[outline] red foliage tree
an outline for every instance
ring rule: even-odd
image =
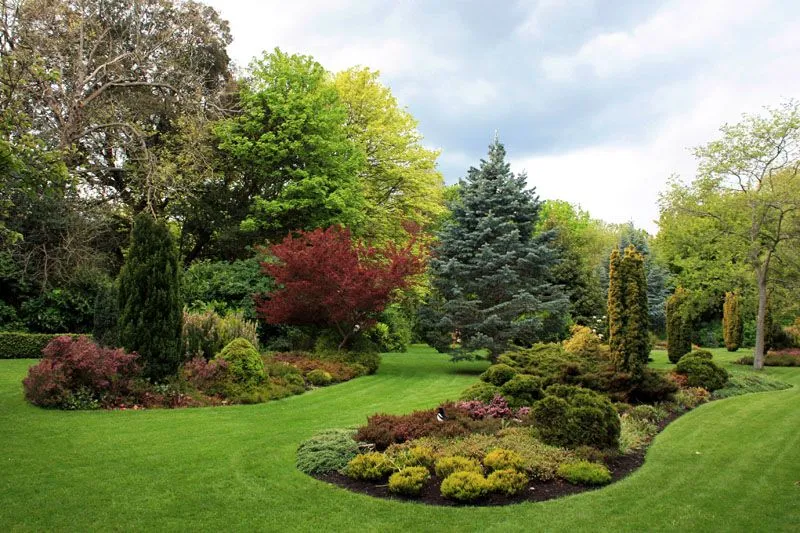
[[[255,297],[258,314],[269,324],[311,325],[335,328],[341,337],[340,350],[357,333],[374,324],[377,316],[388,304],[394,291],[408,287],[411,277],[422,272],[424,265],[422,254],[416,251],[416,239],[413,234],[409,242],[402,247],[392,244],[380,249],[353,240],[349,230],[338,226],[287,236],[282,242],[268,248],[275,261],[261,262],[263,273],[271,276],[280,288],[265,297]]]

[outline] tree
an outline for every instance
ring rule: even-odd
[[[696,149],[695,153],[699,161],[697,178],[688,186],[674,180],[669,191],[662,198],[662,213],[682,212],[700,220],[718,240],[735,264],[745,264],[752,274],[758,295],[754,368],[761,369],[764,362],[767,304],[772,277],[778,265],[786,265],[794,259],[796,245],[800,238],[800,103],[789,101],[778,108],[769,109],[766,116],[745,115],[741,123],[721,127],[722,137]]]
[[[667,300],[666,307],[666,324],[668,343],[668,357],[670,362],[677,363],[680,358],[691,351],[690,325],[691,323],[688,317],[689,293],[682,287],[678,287],[672,296]]]
[[[359,171],[359,178],[366,206],[366,218],[370,221],[363,230],[367,236],[380,239],[405,239],[404,224],[410,220],[424,227],[430,227],[445,210],[443,199],[443,178],[435,166],[439,151],[425,148],[415,120],[408,111],[399,107],[389,88],[379,82],[379,73],[366,68],[357,67],[337,73],[334,80],[336,90],[347,111],[347,134],[366,156],[365,163]]]
[[[181,361],[180,341],[182,326],[183,303],[180,296],[180,268],[175,244],[168,228],[164,222],[158,222],[148,213],[141,213],[134,221],[130,247],[119,278],[119,304],[120,314],[118,324],[120,344],[129,352],[135,351],[140,355],[146,376],[155,380],[162,380],[175,374]]]
[[[741,346],[743,335],[743,323],[738,294],[734,292],[726,292],[723,307],[723,333],[725,345],[728,351],[735,352]]]
[[[419,274],[424,268],[423,256],[416,250],[414,239],[401,248],[391,243],[382,248],[371,247],[353,240],[350,231],[339,226],[332,226],[324,230],[318,229],[308,232],[299,232],[298,236],[288,235],[281,243],[270,246],[269,251],[275,260],[262,263],[263,273],[272,277],[279,288],[265,296],[257,297],[256,305],[259,315],[268,323],[333,328],[340,337],[339,349],[345,348],[355,337],[372,326],[398,290],[408,286],[412,276]]]
[[[637,375],[641,374],[648,361],[650,348],[649,341],[646,279],[644,269],[644,257],[630,244],[621,255],[618,249],[614,249],[610,257],[608,308],[609,330],[609,346],[617,369]]]
[[[512,343],[529,344],[548,337],[556,337],[564,331],[569,301],[558,286],[551,284],[550,270],[556,263],[556,256],[548,241],[553,237],[550,233],[533,236],[541,205],[533,189],[526,189],[528,177],[524,174],[514,175],[505,159],[506,151],[498,139],[490,145],[487,160],[482,160],[478,168],[470,168],[466,179],[461,182],[460,201],[452,206],[452,217],[439,234],[439,243],[432,258],[430,271],[434,293],[425,314],[429,338],[440,351],[450,351],[448,338],[460,339],[460,346],[454,352],[454,358],[474,357],[478,350],[487,349],[493,360]]]

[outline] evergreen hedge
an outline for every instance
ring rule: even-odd
[[[33,358],[41,358],[43,349],[51,340],[59,336],[68,335],[74,339],[82,336],[91,337],[87,335],[67,334],[49,334],[17,332],[0,332],[0,359]]]

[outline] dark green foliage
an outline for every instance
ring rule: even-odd
[[[377,347],[377,351],[382,353],[399,352],[405,352],[411,342],[413,334],[413,326],[412,321],[407,310],[397,304],[391,304],[379,316],[376,325],[367,334]]]
[[[214,359],[223,360],[228,363],[228,372],[233,382],[245,386],[253,386],[258,384],[266,378],[266,373],[264,363],[257,349],[247,340],[247,339],[239,338],[232,341],[227,345],[223,349]]]
[[[575,462],[565,463],[560,466],[558,471],[558,475],[572,484],[587,485],[600,485],[609,483],[612,479],[609,470],[605,465],[583,461],[577,461]]]
[[[392,474],[389,479],[388,486],[390,492],[411,496],[417,496],[421,491],[425,482],[430,478],[430,474],[427,468],[419,466],[410,466]]]
[[[39,294],[24,301],[20,307],[21,318],[29,330],[48,333],[55,333],[60,331],[81,332],[91,332],[94,310],[94,292],[77,287],[75,288],[55,288]]]
[[[710,351],[702,349],[696,349],[685,355],[691,357],[695,357],[703,359],[710,360],[709,361],[713,359],[713,355]]]
[[[501,393],[499,388],[489,383],[483,382],[479,382],[472,385],[462,392],[460,399],[465,401],[474,400],[480,400],[481,402],[488,403],[497,395]]]
[[[647,294],[647,286],[644,267],[644,257],[631,245],[625,249],[621,258],[617,248],[612,252],[610,260],[609,277],[608,311],[610,336],[609,341],[612,356],[618,369],[635,375],[639,374],[646,365],[649,356],[650,346],[648,334],[649,326]]]
[[[448,220],[439,235],[439,245],[430,263],[434,296],[422,318],[426,321],[427,338],[439,351],[450,351],[454,335],[459,346],[454,351],[455,358],[474,356],[478,350],[486,349],[493,360],[512,343],[529,344],[564,331],[569,301],[559,288],[551,283],[550,269],[556,262],[556,256],[548,241],[553,236],[549,233],[534,237],[533,230],[539,215],[540,202],[524,174],[514,175],[505,159],[505,149],[498,140],[490,146],[488,160],[482,160],[479,168],[470,168],[466,180],[461,183],[460,201],[452,206],[452,218]]]
[[[522,374],[518,374],[504,384],[501,388],[501,394],[507,401],[510,407],[515,408],[526,406],[531,406],[535,402],[542,398],[544,394],[542,390],[543,383],[543,379],[537,376]]]
[[[734,292],[726,292],[723,307],[723,333],[725,345],[728,351],[735,352],[742,345],[743,335],[743,322],[741,314],[740,299],[738,294]]]
[[[619,417],[608,398],[591,390],[567,385],[553,385],[546,390],[546,396],[534,405],[531,412],[538,435],[546,443],[558,446],[574,447],[585,445],[601,448],[615,449],[619,446],[620,424]]]
[[[479,377],[483,381],[497,386],[501,386],[514,377],[518,373],[515,369],[505,364],[496,364],[491,366]]]
[[[185,271],[182,281],[182,291],[187,307],[191,310],[206,310],[211,308],[220,315],[233,311],[240,310],[244,313],[244,317],[249,320],[257,320],[253,298],[253,294],[262,294],[270,292],[274,287],[271,279],[261,274],[260,257],[254,256],[248,259],[231,262],[221,261],[207,261],[195,262]]]
[[[100,289],[95,299],[93,336],[96,342],[102,346],[111,347],[117,347],[119,344],[119,334],[118,325],[119,309],[118,290],[116,284],[111,283]]]
[[[560,343],[539,343],[529,348],[520,348],[507,352],[500,356],[497,362],[509,365],[522,373],[543,377],[546,384],[559,383],[565,383],[575,376],[581,375],[596,369],[598,361],[592,358],[584,358],[576,354],[567,352]]]
[[[687,316],[689,301],[689,296],[687,291],[681,287],[678,287],[673,295],[667,300],[666,307],[666,315],[668,343],[668,357],[671,363],[677,363],[680,358],[691,351],[690,324]]]
[[[701,354],[696,356],[694,352],[683,356],[676,366],[676,372],[687,376],[687,384],[691,387],[702,387],[709,391],[713,391],[722,388],[728,380],[728,374],[726,370]]]
[[[154,380],[162,380],[176,373],[181,360],[180,347],[183,305],[180,295],[180,270],[175,245],[166,224],[155,220],[147,213],[142,213],[135,218],[131,238],[131,244],[119,278],[119,298],[120,314],[119,321],[120,343],[129,351],[138,353],[144,366],[145,375]]]
[[[66,334],[47,334],[15,332],[0,332],[0,359],[35,358],[42,358],[42,351],[50,341]],[[83,335],[68,335],[75,340]]]
[[[300,444],[297,450],[296,465],[299,470],[308,474],[322,474],[342,470],[358,453],[358,444],[353,438],[356,430],[350,429],[328,429],[316,434]]]

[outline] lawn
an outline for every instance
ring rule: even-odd
[[[429,348],[417,347],[407,354],[387,354],[378,374],[268,404],[197,409],[110,412],[72,412],[48,411],[29,406],[23,401],[20,382],[32,360],[0,360],[0,526],[0,531],[89,530],[210,531],[514,531],[518,530],[577,531],[797,531],[800,519],[800,388],[741,396],[705,405],[675,421],[653,443],[644,466],[626,479],[607,488],[549,502],[494,508],[441,508],[373,499],[321,483],[296,471],[293,464],[296,445],[319,429],[359,424],[373,411],[405,412],[457,396],[485,365],[477,363],[452,364]],[[800,386],[800,369],[766,369],[769,375]],[[665,352],[654,352],[654,366],[667,367]],[[716,349],[714,358],[730,360],[745,353],[731,355]]]

